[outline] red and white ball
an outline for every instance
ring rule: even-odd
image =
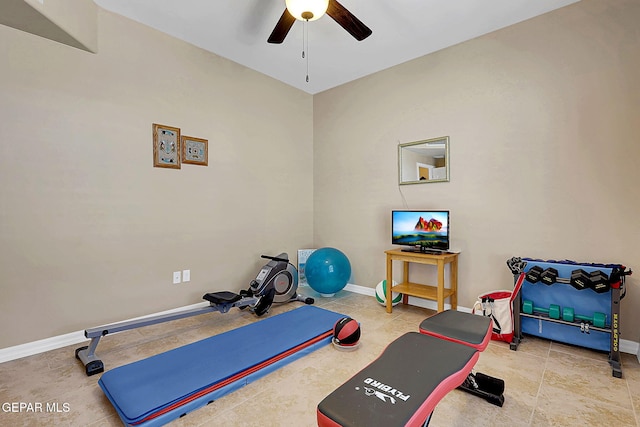
[[[343,317],[336,322],[333,329],[333,342],[336,347],[345,348],[354,348],[358,345],[361,334],[360,326],[358,322],[350,317]]]

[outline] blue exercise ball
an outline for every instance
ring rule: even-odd
[[[345,287],[351,275],[351,265],[346,255],[338,249],[326,247],[314,251],[307,260],[305,267],[305,276],[310,287],[324,296],[332,296]]]

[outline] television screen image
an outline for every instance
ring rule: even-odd
[[[449,248],[449,211],[424,211],[394,210],[392,213],[392,244],[411,246],[423,251],[432,250],[447,251]]]

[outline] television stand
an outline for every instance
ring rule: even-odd
[[[386,299],[387,303],[386,308],[387,313],[392,313],[392,292],[403,293],[403,304],[408,304],[408,296],[412,296],[437,301],[437,311],[440,312],[444,310],[444,300],[449,297],[451,308],[455,310],[457,307],[457,275],[458,253],[453,253],[439,252],[436,254],[432,254],[420,252],[407,252],[403,250],[395,249],[385,251],[387,264],[387,283],[392,284],[393,274],[393,261],[403,261],[403,276],[402,283],[392,287],[388,285]],[[409,281],[409,267],[410,263],[427,264],[437,266],[437,286],[423,284],[413,283]],[[445,265],[450,264],[449,288],[444,288],[445,276]]]

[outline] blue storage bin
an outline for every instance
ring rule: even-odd
[[[611,290],[603,293],[597,293],[591,289],[578,290],[566,283],[555,283],[551,285],[547,285],[541,282],[533,283],[525,280],[521,290],[521,301],[528,300],[532,301],[534,306],[548,309],[550,305],[555,304],[561,307],[560,313],[566,307],[574,308],[574,314],[590,317],[597,311],[606,315],[605,329],[609,329],[611,324]],[[590,327],[588,334],[582,331],[580,325],[581,321],[577,320],[574,325],[568,325],[546,320],[527,317],[523,315],[521,319],[521,329],[523,333],[561,342],[603,351],[610,351],[610,332],[606,332],[595,330]],[[598,269],[610,277],[613,268],[601,266],[526,260],[527,264],[525,272],[536,266],[545,269],[553,266],[558,272],[558,278],[569,279],[573,270],[581,269],[589,273]]]

